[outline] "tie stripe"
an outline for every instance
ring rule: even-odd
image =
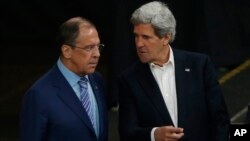
[[[93,111],[91,107],[91,103],[88,92],[88,79],[86,77],[82,77],[78,83],[80,87],[81,90],[80,95],[80,99],[83,106],[88,115],[90,120],[93,126],[94,124],[94,116]]]

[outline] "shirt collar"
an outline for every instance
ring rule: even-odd
[[[79,76],[67,68],[62,62],[60,58],[59,58],[57,62],[57,65],[59,69],[70,85],[72,87],[76,85],[80,79],[80,76]]]
[[[169,60],[165,63],[164,63],[162,67],[159,66],[154,64],[155,63],[149,63],[151,69],[152,68],[157,67],[158,68],[165,68],[168,64],[172,64],[174,68],[175,64],[174,66],[174,57],[172,49],[169,44],[169,51],[170,55]]]

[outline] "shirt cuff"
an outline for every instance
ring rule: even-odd
[[[154,133],[157,128],[158,127],[154,127],[151,131],[151,141],[155,141]]]

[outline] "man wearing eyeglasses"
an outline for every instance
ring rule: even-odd
[[[27,92],[23,100],[21,115],[21,141],[107,141],[108,137],[108,132],[107,114],[105,100],[105,93],[103,81],[99,73],[95,72],[100,56],[100,51],[104,46],[100,41],[97,30],[93,23],[86,19],[81,17],[76,17],[70,19],[60,26],[59,41],[61,52],[61,54],[57,62],[54,67],[37,81]]]

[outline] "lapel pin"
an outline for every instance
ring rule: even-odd
[[[190,72],[190,69],[189,68],[185,68],[185,69],[186,72]]]

